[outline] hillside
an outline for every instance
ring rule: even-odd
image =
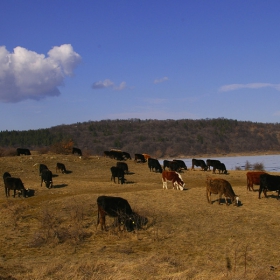
[[[0,147],[5,148],[10,148],[25,147],[34,150],[46,147],[48,148],[60,141],[67,141],[71,139],[77,147],[88,152],[91,155],[102,155],[104,150],[115,148],[129,152],[132,156],[135,153],[147,153],[157,158],[170,157],[191,156],[205,154],[255,153],[279,152],[280,143],[280,124],[276,123],[257,123],[220,118],[218,119],[210,119],[192,120],[188,119],[174,120],[144,120],[136,119],[91,121],[66,125],[61,125],[45,129],[22,131],[4,131],[0,132]]]
[[[197,167],[194,171],[186,170],[180,174],[187,187],[184,191],[173,190],[170,181],[167,190],[162,189],[161,173],[150,172],[146,163],[137,163],[132,160],[126,161],[129,167],[129,174],[125,175],[126,183],[122,185],[111,181],[110,167],[116,164],[116,160],[98,156],[82,157],[71,155],[43,154],[41,155],[0,157],[0,173],[9,172],[12,176],[21,178],[25,187],[35,191],[35,195],[27,198],[10,196],[6,198],[2,182],[2,193],[0,193],[1,226],[0,237],[0,279],[19,280],[48,279],[73,280],[90,279],[103,280],[128,279],[159,280],[176,279],[181,280],[185,279],[230,280],[236,279],[253,280],[275,280],[280,278],[279,248],[277,244],[279,231],[279,203],[274,192],[268,192],[268,198],[258,199],[258,191],[247,191],[245,170],[229,170],[229,174],[214,174],[202,171]],[[102,231],[99,225],[97,229],[97,210],[96,199],[102,195],[117,196],[128,200],[133,210],[148,219],[148,224],[133,232],[119,231],[114,225],[113,218],[106,217],[107,231]],[[207,175],[228,180],[241,200],[238,207],[232,205],[218,204],[216,195],[211,195],[212,205],[207,202],[205,190]],[[53,189],[40,186],[38,163],[45,163],[53,173]],[[68,172],[64,174],[55,171],[56,162],[64,163]]]

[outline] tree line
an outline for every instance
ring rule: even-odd
[[[79,148],[91,155],[103,155],[104,150],[119,149],[128,152],[132,155],[136,153],[147,153],[156,158],[187,156],[193,156],[203,154],[219,154],[255,152],[279,151],[280,143],[280,124],[276,123],[260,123],[245,121],[239,121],[231,119],[218,118],[216,119],[207,119],[193,120],[189,119],[173,120],[156,120],[150,119],[144,120],[136,119],[91,121],[66,125],[61,125],[45,129],[21,131],[0,131],[0,146],[2,150],[13,149],[19,147],[29,148],[31,150],[52,150],[59,153],[69,152],[71,145]],[[67,146],[67,150],[62,148]]]

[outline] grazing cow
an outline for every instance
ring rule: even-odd
[[[5,191],[6,197],[9,197],[10,195],[10,190],[13,190],[14,192],[14,198],[16,195],[16,191],[19,191],[21,195],[26,196],[26,191],[27,191],[24,186],[20,178],[9,177],[5,177],[4,182]],[[3,176],[4,178],[4,175]]]
[[[127,152],[122,152],[123,158],[126,159],[130,159],[131,160],[132,159],[129,153]]]
[[[66,168],[64,164],[62,163],[57,163],[56,166],[56,173],[59,171],[63,173],[66,173]]]
[[[112,178],[116,184],[115,178],[117,177],[118,179],[118,183],[119,185],[120,180],[123,185],[125,181],[124,176],[124,170],[121,168],[116,166],[112,166],[111,169],[111,180],[112,182]]]
[[[208,202],[211,204],[211,194],[218,194],[219,198],[218,200],[220,205],[221,203],[221,198],[223,194],[225,198],[226,205],[229,205],[227,198],[230,198],[232,204],[233,202],[235,206],[238,206],[239,198],[240,197],[236,196],[232,188],[231,184],[227,181],[223,179],[217,178],[212,178],[208,177],[206,181],[206,193]]]
[[[133,161],[145,163],[146,161],[146,160],[143,154],[135,154],[135,160]]]
[[[111,157],[112,158],[120,161],[125,160],[124,155],[123,157],[123,152],[119,150],[112,150],[110,151]]]
[[[97,199],[98,213],[97,224],[96,229],[100,223],[102,231],[104,229],[106,230],[105,220],[105,216],[107,215],[115,218],[120,230],[120,224],[123,224],[127,231],[133,231],[136,225],[133,219],[133,215],[134,213],[131,208],[131,207],[128,202],[128,201],[120,197],[104,196],[99,196]]]
[[[216,170],[218,170],[220,174],[221,170],[223,172],[221,173],[227,174],[227,171],[224,163],[219,162],[215,162],[217,163],[214,163],[213,168],[213,173],[216,173]]]
[[[128,174],[129,173],[128,169],[128,165],[124,162],[117,162],[116,165],[118,167],[122,169],[123,169],[124,173]]]
[[[178,165],[180,169],[187,170],[187,167],[184,161],[182,160],[174,159],[173,162],[176,162]]]
[[[253,186],[254,184],[256,185],[260,185],[260,175],[262,174],[266,174],[265,172],[261,171],[256,171],[254,172],[248,172],[246,173],[247,179],[247,190],[252,191],[250,190],[255,191]]]
[[[151,172],[152,171],[158,172],[162,173],[162,167],[157,159],[149,158],[148,159],[148,166]]]
[[[43,169],[41,173],[41,187],[43,182],[44,182],[46,187],[48,188],[52,188],[53,186],[52,177],[52,173],[51,171],[47,169]]]
[[[261,174],[260,177],[260,181],[259,196],[259,200],[261,197],[261,193],[263,192],[265,196],[266,198],[267,196],[267,191],[278,191],[278,194],[277,199],[279,199],[280,189],[280,176],[274,175],[265,174]]]
[[[170,181],[171,181],[173,185],[173,189],[177,188],[177,190],[183,190],[185,186],[185,184],[182,179],[181,175],[177,172],[173,171],[168,171],[164,170],[162,173],[163,190],[165,187],[167,190],[167,182]]]
[[[73,147],[72,150],[72,154],[79,154],[77,155],[82,156],[82,152],[81,149]]]
[[[212,170],[210,169],[211,165],[213,168],[216,163],[222,163],[218,160],[207,159],[206,161],[207,167],[208,170]]]
[[[164,160],[163,163],[163,169],[165,170],[166,167],[168,167],[170,171],[174,171],[179,172],[181,170],[180,165],[177,161]]]
[[[192,169],[194,169],[194,166],[200,166],[202,170],[207,171],[207,165],[206,165],[204,160],[196,159],[192,159]]]
[[[40,164],[39,167],[39,175],[41,176],[43,170],[49,170],[47,166],[44,164]]]
[[[21,148],[17,148],[17,156],[20,156],[21,154],[26,155],[31,155],[31,154],[29,149]]]

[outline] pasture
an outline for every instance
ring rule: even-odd
[[[280,222],[279,202],[275,193],[268,192],[269,198],[258,199],[258,192],[247,192],[246,171],[228,170],[229,175],[201,171],[199,167],[192,171],[190,166],[181,174],[187,189],[183,191],[173,190],[170,181],[167,190],[163,190],[160,173],[150,172],[147,163],[136,163],[132,160],[126,160],[130,174],[125,175],[126,183],[122,185],[111,182],[110,167],[116,165],[116,160],[93,156],[84,158],[72,155],[45,154],[41,155],[6,157],[0,157],[0,175],[7,171],[14,177],[20,177],[26,188],[35,190],[35,195],[27,198],[17,197],[6,198],[1,177],[0,206],[1,211],[0,252],[0,279],[206,279],[280,279],[280,257],[278,235],[280,231]],[[119,196],[128,200],[133,210],[149,219],[148,224],[143,229],[130,233],[113,228],[113,219],[106,217],[107,231],[101,231],[100,227],[96,229],[97,215],[96,198],[101,195]],[[206,196],[206,175],[227,179],[240,199],[240,207],[218,205],[216,195],[211,196],[213,204],[208,204]],[[46,164],[54,174],[52,190],[40,185],[38,163]],[[64,163],[68,174],[55,173],[56,162]]]

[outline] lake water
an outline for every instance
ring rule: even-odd
[[[229,170],[235,170],[237,166],[238,167],[240,167],[243,171],[247,160],[252,165],[256,163],[262,163],[266,171],[276,172],[280,172],[280,155],[259,155],[257,156],[244,156],[222,157],[209,157],[209,159],[215,159],[219,160],[223,163],[224,163],[228,171]],[[189,159],[182,159],[186,164],[189,170],[190,169],[192,165],[192,158],[187,158]],[[196,157],[196,159],[202,159],[206,162],[208,158],[204,158]],[[163,164],[163,160],[159,160],[160,163]],[[198,168],[200,167],[195,167]]]

